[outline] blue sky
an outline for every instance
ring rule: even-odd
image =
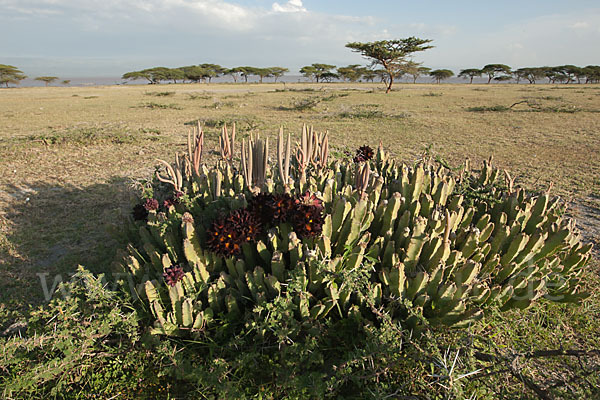
[[[356,1],[330,0],[0,0],[0,63],[16,65],[29,75],[49,74],[66,77],[87,76],[118,76],[127,71],[161,65],[170,67],[211,62],[231,67],[239,65],[284,66],[296,72],[299,67],[315,62],[331,63],[339,66],[367,62],[343,46],[349,41],[367,41],[414,36],[432,39],[435,48],[416,55],[414,59],[429,67],[454,69],[480,67],[488,63],[505,63],[514,67],[567,64],[583,65],[600,64],[600,5],[597,0],[560,1],[548,0],[463,1],[427,0],[420,1],[386,0]]]

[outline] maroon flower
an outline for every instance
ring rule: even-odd
[[[185,273],[182,267],[178,265],[174,265],[165,269],[163,275],[165,281],[168,285],[172,287],[184,277]]]
[[[251,199],[248,205],[248,210],[260,220],[263,224],[268,225],[277,224],[281,222],[286,222],[294,208],[295,202],[293,198],[288,194],[277,194],[261,193]]]
[[[304,195],[298,196],[295,203],[299,204],[317,207],[318,209],[322,209],[323,207],[322,202],[315,194],[311,194],[311,193],[307,191]]]
[[[324,218],[322,214],[322,208],[314,205],[297,204],[292,216],[291,220],[294,230],[300,238],[319,236],[322,232],[322,227],[324,222]]]
[[[218,254],[226,256],[237,255],[241,253],[241,246],[245,243],[253,242],[261,232],[262,225],[260,219],[253,213],[246,209],[241,209],[230,212],[226,217],[215,220],[207,231],[207,245],[210,250]]]
[[[282,222],[286,222],[289,218],[294,209],[295,203],[294,199],[288,194],[284,193],[285,194],[278,194],[274,195],[270,204],[271,209],[272,213],[272,221],[276,224]]]
[[[147,211],[158,210],[159,206],[158,200],[157,200],[153,198],[149,199],[146,199],[144,206],[144,207]]]
[[[173,198],[168,198],[170,199],[164,200],[163,205],[164,208],[168,210],[171,206],[175,204],[175,202]]]

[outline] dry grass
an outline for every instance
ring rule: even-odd
[[[106,232],[106,226],[119,220],[119,209],[126,213],[131,180],[150,176],[156,157],[170,159],[175,151],[183,150],[188,124],[199,119],[207,126],[209,145],[215,145],[218,127],[236,120],[243,136],[251,129],[273,135],[280,124],[295,133],[303,123],[313,124],[319,130],[329,129],[334,149],[340,152],[366,143],[375,146],[380,141],[399,158],[411,162],[430,146],[433,152],[454,165],[469,157],[475,164],[493,154],[497,165],[511,170],[521,183],[534,190],[544,188],[553,180],[557,192],[576,201],[581,213],[595,215],[600,201],[600,132],[600,86],[567,85],[398,85],[397,90],[386,96],[377,84],[289,84],[284,92],[282,84],[243,84],[193,85],[161,85],[159,93],[170,93],[166,98],[155,97],[150,108],[139,106],[149,103],[147,85],[82,88],[26,88],[0,91],[0,165],[3,177],[0,187],[0,260],[3,286],[14,289],[2,291],[2,301],[40,300],[39,272],[53,274],[71,272],[77,263],[104,268],[110,263],[116,244]],[[316,106],[299,112],[290,106],[307,100],[316,98]],[[527,100],[506,111],[473,112],[468,109],[504,107]],[[592,231],[598,226],[588,222]]]

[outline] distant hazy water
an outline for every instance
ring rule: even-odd
[[[149,85],[146,80],[125,81],[119,77],[77,77],[73,78],[65,77],[59,77],[59,79],[50,86],[65,86],[60,83],[64,80],[70,80],[69,86],[76,86],[81,87],[92,86],[115,85]],[[278,78],[277,82],[295,83],[298,82],[308,83],[311,81],[302,76],[296,75],[288,75]],[[18,85],[20,87],[42,87],[46,85],[42,82],[27,78]],[[233,83],[233,79],[229,76],[213,78],[211,83]],[[453,77],[442,82],[444,83],[468,83],[468,80]],[[435,83],[430,77],[422,77],[417,80],[417,83]],[[403,78],[394,82],[399,83],[412,83],[412,78],[409,79]],[[476,79],[472,83],[487,83],[487,78]],[[248,83],[256,83],[260,81],[253,77],[248,79]],[[274,82],[273,78],[264,78],[263,83],[270,83]],[[170,82],[163,82],[162,85],[168,85]],[[544,79],[541,83],[545,83],[548,81]],[[238,83],[245,81],[238,79]],[[514,83],[514,81],[509,81],[509,83]]]

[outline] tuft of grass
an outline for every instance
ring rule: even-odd
[[[291,111],[302,112],[314,110],[314,108],[324,99],[321,97],[309,97],[307,98],[301,99],[293,101],[291,105],[287,106],[281,106],[277,107],[278,110],[285,111]]]
[[[437,92],[431,92],[423,94],[424,97],[439,97],[443,96],[443,93]]]
[[[381,110],[367,109],[357,109],[359,110],[344,111],[336,115],[336,117],[346,119],[370,119],[383,118],[386,116]]]
[[[202,106],[203,108],[216,109],[214,110],[225,108],[230,108],[235,107],[236,103],[231,101],[225,101],[217,100],[212,103],[213,104]]]
[[[286,88],[284,89],[275,89],[274,92],[276,93],[295,92],[313,92],[322,91],[325,89],[305,88]]]
[[[140,132],[144,134],[150,134],[159,135],[162,133],[160,129],[154,128],[140,128],[139,131]]]
[[[254,116],[242,115],[238,116],[234,115],[226,115],[219,118],[207,118],[203,119],[201,118],[186,122],[183,124],[190,126],[196,126],[199,121],[201,126],[211,128],[221,128],[226,125],[230,128],[235,122],[237,130],[246,131],[256,130],[263,124],[262,120]]]
[[[202,94],[188,93],[188,99],[191,100],[207,100],[212,98],[212,96],[206,94]]]
[[[47,133],[27,136],[28,142],[40,142],[47,146],[56,145],[64,145],[68,144],[73,145],[87,146],[99,144],[129,144],[138,143],[148,138],[143,136],[137,135],[126,129],[115,127],[108,126],[104,127],[95,127],[73,128],[62,130],[53,130]],[[140,129],[140,133],[150,133],[148,132]]]
[[[408,117],[408,114],[404,113],[396,114],[392,115],[384,113],[383,111],[378,109],[379,108],[379,104],[362,104],[364,105],[355,106],[348,110],[344,110],[337,114],[332,115],[331,117],[345,119],[356,119],[360,120],[365,119],[387,119],[394,118],[399,119]]]
[[[510,111],[510,108],[502,105],[496,105],[494,106],[480,106],[470,107],[466,109],[469,112],[501,112]]]
[[[164,91],[162,92],[145,92],[144,94],[148,96],[163,97],[168,97],[173,96],[177,93],[174,91]]]
[[[141,108],[154,109],[167,109],[182,110],[183,108],[173,103],[169,104],[165,104],[150,102],[145,103],[141,104],[137,107]]]

